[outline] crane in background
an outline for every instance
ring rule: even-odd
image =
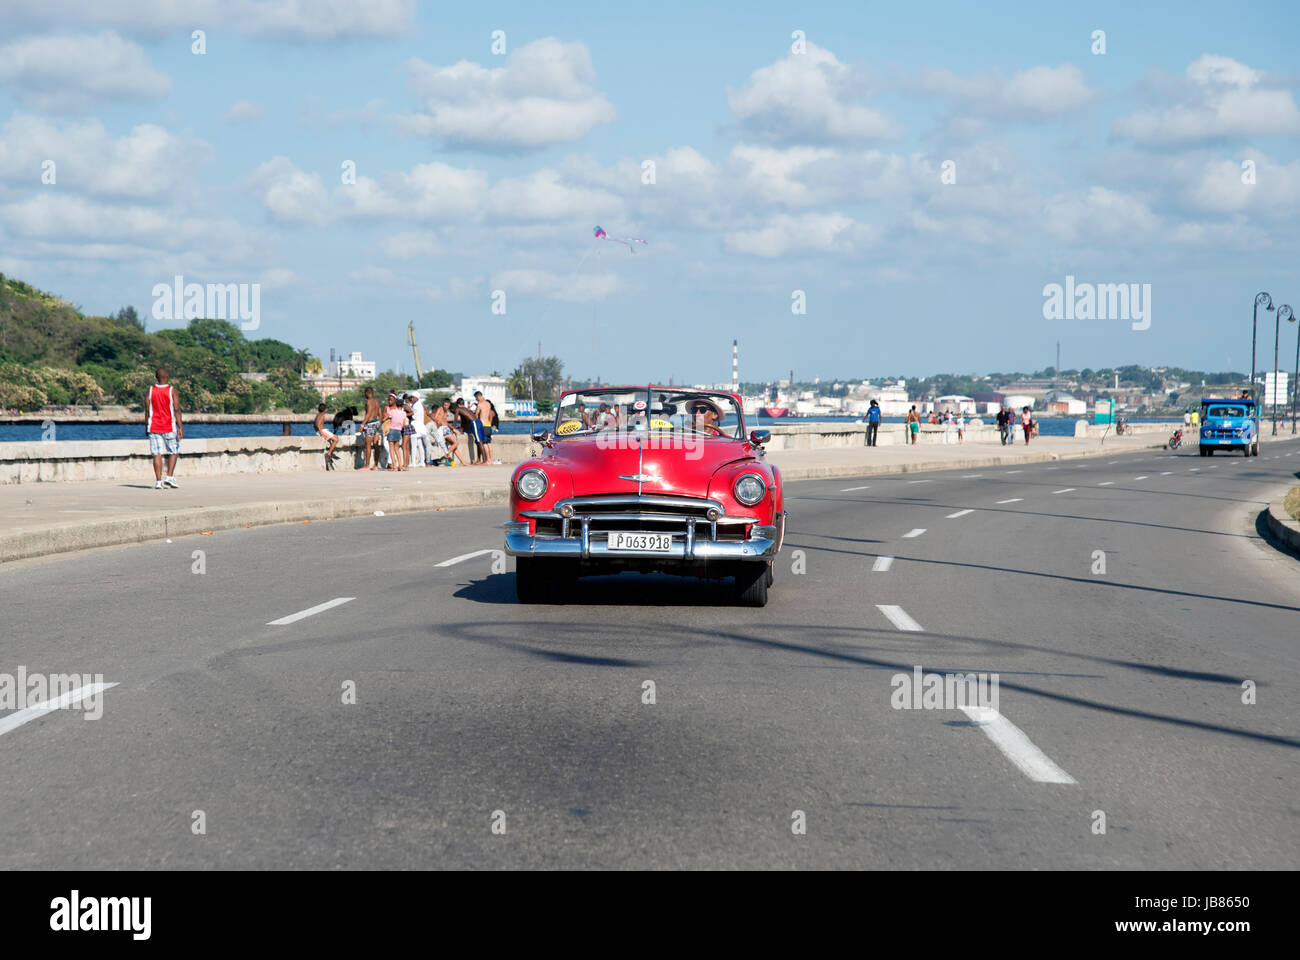
[[[413,327],[413,320],[408,323],[408,342],[413,351],[414,359],[417,375],[417,385],[422,378],[423,374]]]

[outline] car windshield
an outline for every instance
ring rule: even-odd
[[[1245,416],[1245,410],[1243,406],[1237,405],[1215,405],[1208,408],[1207,417],[1212,418],[1240,418]]]
[[[686,391],[669,388],[652,388],[648,390],[593,389],[568,393],[560,399],[555,424],[555,432],[558,437],[608,432],[644,431],[703,437],[744,438],[742,410],[730,395],[711,391]]]

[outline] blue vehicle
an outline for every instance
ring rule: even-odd
[[[1200,444],[1200,456],[1212,456],[1216,450],[1241,450],[1244,456],[1258,456],[1259,420],[1257,403],[1253,398],[1222,399],[1216,398],[1202,398],[1201,404]]]

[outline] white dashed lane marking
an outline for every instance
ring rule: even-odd
[[[1107,482],[1102,482],[1097,485],[1102,486],[1113,485],[1114,481],[1105,481]]]
[[[977,727],[982,730],[1006,757],[1031,780],[1044,783],[1073,784],[1078,782],[1048,757],[1018,728],[993,708],[978,706],[962,706],[962,710]]]
[[[448,567],[459,563],[463,561],[494,552],[490,547],[458,556],[436,564],[437,567]]]
[[[1006,504],[1017,502],[1021,502],[1024,498],[1012,498],[1004,500],[997,501],[997,505]]]
[[[1139,476],[1134,478],[1136,482],[1137,481],[1148,479],[1148,476],[1143,475],[1145,476]]]
[[[266,625],[287,625],[340,605],[355,599],[351,597],[341,597],[270,622]]]
[[[54,710],[71,708],[77,706],[85,699],[117,685],[117,681],[108,683],[94,683],[74,689],[52,700],[46,700],[29,707],[15,711],[0,719],[0,736],[31,721],[47,715]]]
[[[974,512],[973,509],[964,509],[948,515],[945,517],[948,519],[958,518],[971,513]]]
[[[875,572],[884,572],[890,569],[894,560],[894,556],[877,556],[871,569]]]
[[[1160,474],[1161,476],[1165,476],[1172,475],[1172,471],[1165,471]]]
[[[931,482],[931,480],[927,479],[923,479],[919,480],[912,480],[907,483],[913,484],[917,484]]]
[[[895,605],[886,605],[876,604],[877,608],[900,630],[918,632],[923,631],[922,627],[903,610],[901,606]]]
[[[1055,494],[1061,494],[1075,491],[1076,488],[1064,488],[1053,492]]]
[[[926,532],[926,528],[915,528],[902,536],[905,538],[915,538],[921,536]]]
[[[844,488],[839,492],[853,492],[862,490],[869,489],[869,485],[865,485],[863,486],[858,486],[850,488]]]

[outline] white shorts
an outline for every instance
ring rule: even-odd
[[[322,429],[319,434],[322,438],[328,441],[336,439],[336,435],[331,431],[326,429]]]

